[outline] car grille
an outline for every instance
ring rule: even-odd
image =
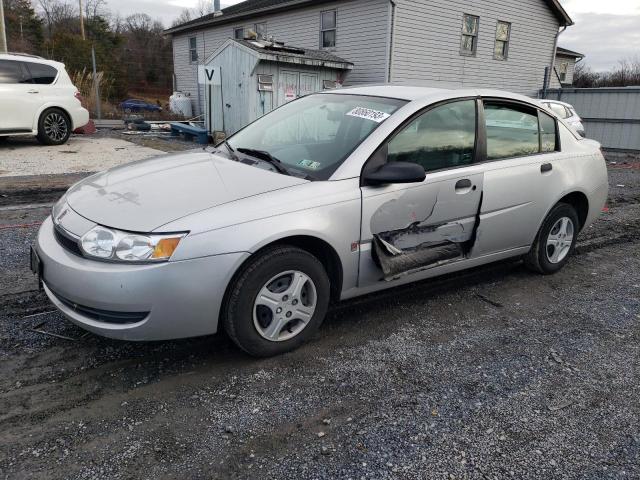
[[[55,224],[54,229],[54,234],[56,239],[61,246],[70,252],[79,256],[83,256],[78,243],[78,240],[73,238],[66,233],[62,228]]]
[[[137,323],[143,320],[148,316],[150,312],[125,312],[104,310],[80,305],[64,297],[50,289],[54,296],[67,307],[84,316],[99,322],[115,324],[132,324]]]

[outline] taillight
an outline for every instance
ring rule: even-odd
[[[74,94],[74,97],[79,101],[82,103],[83,102],[83,98],[80,92],[78,91],[77,90]]]

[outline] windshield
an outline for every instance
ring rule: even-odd
[[[315,180],[327,180],[358,145],[392,114],[407,102],[402,100],[365,96],[342,94],[318,94],[300,98],[277,109],[249,125],[228,139],[229,145],[236,151],[258,151],[267,153],[282,164],[291,174]]]

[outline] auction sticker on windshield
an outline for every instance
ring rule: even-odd
[[[345,115],[349,116],[356,117],[370,120],[375,122],[380,123],[390,117],[390,114],[384,112],[366,108],[364,107],[357,107],[352,110]]]

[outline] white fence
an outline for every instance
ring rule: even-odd
[[[624,87],[620,88],[593,88],[583,89],[569,88],[548,90],[545,98],[563,101],[573,105],[584,122],[587,137],[592,138],[600,142],[604,148],[619,150],[640,150],[640,87]]]

